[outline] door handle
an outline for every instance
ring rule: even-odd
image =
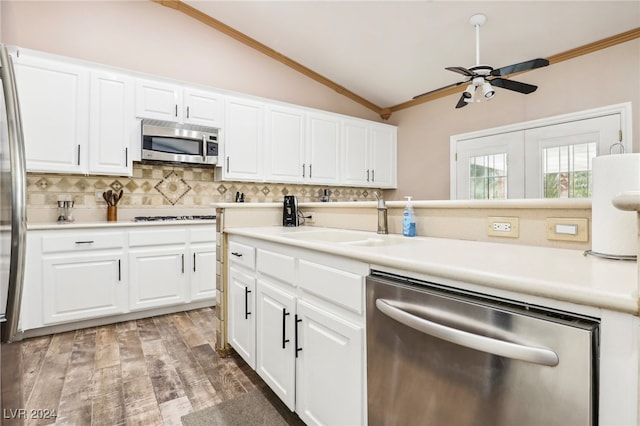
[[[196,272],[196,253],[194,253],[193,256],[193,272]]]
[[[184,275],[185,270],[184,269],[185,264],[184,263],[184,254],[185,253],[181,254],[181,271]]]
[[[121,261],[122,260],[118,259],[118,281],[121,281]]]
[[[442,325],[411,314],[392,305],[390,301],[382,299],[376,299],[376,308],[394,320],[423,333],[458,345],[504,357],[515,359],[552,367],[556,366],[559,362],[558,355],[551,349],[528,346],[487,337]]]
[[[366,181],[369,182],[370,180],[370,171],[368,168],[366,171]]]
[[[290,315],[290,313],[286,312],[286,308],[282,308],[282,348],[285,349],[285,347],[286,343],[290,342],[290,340],[286,338],[286,317]]]
[[[307,164],[303,163],[302,168],[302,177],[305,178],[306,170],[306,165]]]
[[[248,316],[252,313],[247,309],[249,309],[248,304],[248,296],[250,292],[251,294],[251,290],[248,289],[248,287],[245,287],[245,319],[248,319]]]
[[[295,342],[295,358],[298,358],[298,353],[303,350],[300,348],[298,344],[299,340],[298,324],[303,321],[300,319],[296,313],[295,318],[294,338]]]

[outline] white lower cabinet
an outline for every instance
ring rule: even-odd
[[[127,290],[126,275],[122,275],[123,262],[123,252],[119,251],[103,253],[96,251],[86,253],[57,256],[45,256],[42,260],[43,275],[46,279],[46,284],[43,289],[43,306],[44,324],[53,324],[67,321],[84,319],[117,314],[126,310]]]
[[[215,225],[206,224],[177,226],[109,227],[68,228],[28,231],[24,287],[22,300],[21,327],[23,331],[60,324],[113,316],[116,322],[119,315],[129,312],[171,307],[189,309],[189,302],[199,302],[192,307],[201,307],[207,302],[215,303],[215,270],[216,236]]]
[[[296,412],[307,425],[363,425],[364,389],[363,383],[364,345],[364,327],[349,322],[332,313],[301,300],[297,303],[297,312],[299,343],[296,374],[296,387],[297,391]]]
[[[256,371],[292,412],[296,409],[295,388],[295,372],[296,342],[295,338],[296,316],[296,300],[295,295],[280,288],[277,284],[271,283],[264,279],[259,279],[257,287],[257,319],[256,323],[257,357]]]
[[[360,425],[366,423],[365,384],[365,357],[364,280],[369,271],[369,265],[328,255],[231,235],[229,239],[229,265],[228,317],[229,342],[252,367],[291,410],[296,412],[307,425]],[[248,249],[255,249],[255,269],[249,271],[234,264],[232,258],[243,259]],[[243,315],[248,308],[252,315]],[[239,251],[238,247],[246,247],[244,252]]]
[[[129,254],[130,270],[130,299],[129,306],[131,310],[135,310],[174,304],[186,302],[187,292],[187,278],[185,272],[185,264],[186,246],[157,247],[131,250]]]

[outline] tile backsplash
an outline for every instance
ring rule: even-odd
[[[266,183],[214,181],[214,168],[187,167],[176,165],[165,165],[134,163],[132,177],[92,175],[88,176],[80,175],[37,173],[27,173],[27,205],[30,210],[56,210],[58,200],[74,200],[74,209],[104,209],[105,203],[101,197],[103,192],[110,189],[116,192],[123,190],[123,198],[118,205],[119,209],[145,209],[159,208],[175,210],[177,215],[186,208],[193,209],[212,209],[211,203],[222,202],[233,202],[237,192],[244,193],[245,202],[281,202],[285,195],[296,195],[300,202],[318,201],[324,189],[330,189],[330,201],[370,201],[375,199],[372,188],[340,187]]]

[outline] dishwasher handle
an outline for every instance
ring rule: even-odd
[[[555,367],[559,362],[558,355],[550,349],[533,347],[491,338],[449,327],[424,319],[392,306],[389,301],[382,299],[376,299],[376,307],[383,313],[393,319],[407,326],[426,334],[458,345],[504,357],[530,362],[546,366]]]

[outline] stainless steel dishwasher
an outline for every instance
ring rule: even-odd
[[[599,322],[595,319],[458,290],[435,284],[374,271],[367,279],[367,325],[368,425],[498,426],[597,425]]]

